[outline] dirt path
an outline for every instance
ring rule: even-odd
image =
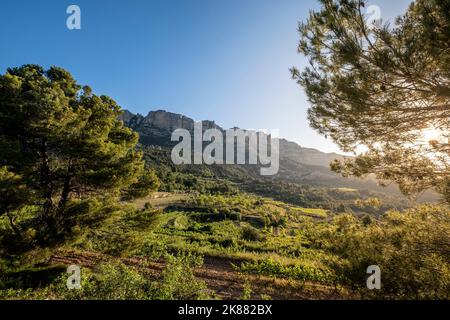
[[[209,289],[214,291],[219,298],[224,299],[241,299],[245,281],[250,282],[252,291],[252,299],[261,299],[265,296],[275,300],[283,299],[292,300],[340,299],[345,298],[332,287],[325,286],[312,283],[303,283],[296,281],[280,279],[274,279],[270,277],[250,275],[243,275],[233,269],[229,262],[225,260],[214,258],[206,258],[203,266],[194,270],[196,277],[201,280],[205,281]],[[48,264],[75,265],[91,268],[102,262],[120,261],[125,264],[142,270],[147,275],[154,278],[158,277],[164,267],[164,262],[150,262],[146,260],[138,258],[118,258],[102,254],[89,252],[63,251],[57,251],[50,260]]]
[[[137,209],[144,209],[146,203],[151,204],[154,208],[163,209],[171,205],[179,205],[189,198],[189,194],[179,194],[163,192],[153,192],[150,196],[143,198],[137,199],[131,202],[135,205]]]

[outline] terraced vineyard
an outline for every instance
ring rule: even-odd
[[[46,275],[43,281],[51,283],[66,265],[75,264],[87,270],[93,270],[104,264],[122,264],[153,279],[158,279],[166,264],[167,254],[180,255],[186,254],[201,258],[205,262],[193,268],[195,277],[207,286],[209,296],[225,299],[237,299],[246,294],[255,299],[291,299],[336,298],[347,296],[348,292],[337,289],[336,277],[322,261],[321,253],[307,249],[308,241],[302,237],[302,225],[314,223],[327,217],[326,210],[295,207],[269,199],[249,195],[229,196],[213,196],[165,193],[155,193],[147,197],[119,205],[112,205],[107,209],[108,215],[95,201],[81,202],[77,205],[78,210],[82,207],[96,218],[89,220],[89,227],[75,227],[72,238],[50,251],[35,250],[29,253],[33,258],[27,261],[29,265],[41,265],[36,271],[24,271],[27,277]],[[28,293],[32,299],[49,290],[58,298],[51,287],[40,287]],[[3,276],[19,282],[24,273],[17,271]],[[2,292],[8,298],[25,295],[21,290]]]

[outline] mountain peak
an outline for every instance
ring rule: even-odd
[[[195,121],[187,116],[180,114],[166,111],[166,110],[159,109],[154,111],[149,112],[146,117],[140,115],[136,115],[127,110],[118,118],[125,122],[124,123],[139,132],[142,125],[148,129],[156,129],[171,132],[177,129],[185,129],[191,131],[194,129]],[[215,121],[207,120],[203,120],[202,122],[204,130],[212,128],[223,130],[223,129],[215,124]]]

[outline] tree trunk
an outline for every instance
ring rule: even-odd
[[[9,220],[10,225],[16,235],[21,235],[21,231],[20,230],[16,225],[14,220],[15,220],[9,213],[9,212],[6,214]]]
[[[58,210],[60,211],[64,210],[64,209],[69,198],[71,187],[70,189],[71,180],[71,176],[69,175],[65,177],[64,181],[63,188],[58,206]]]
[[[41,157],[42,161],[41,166],[41,174],[40,178],[41,182],[41,187],[43,188],[44,206],[44,218],[46,222],[50,229],[54,228],[53,218],[52,215],[54,207],[52,196],[53,194],[53,188],[49,163],[47,145],[47,139],[43,138],[41,142]]]

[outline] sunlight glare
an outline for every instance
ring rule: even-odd
[[[428,143],[428,142],[436,140],[437,141],[438,141],[443,138],[443,133],[442,131],[435,128],[429,128],[422,131],[422,137],[423,141]]]

